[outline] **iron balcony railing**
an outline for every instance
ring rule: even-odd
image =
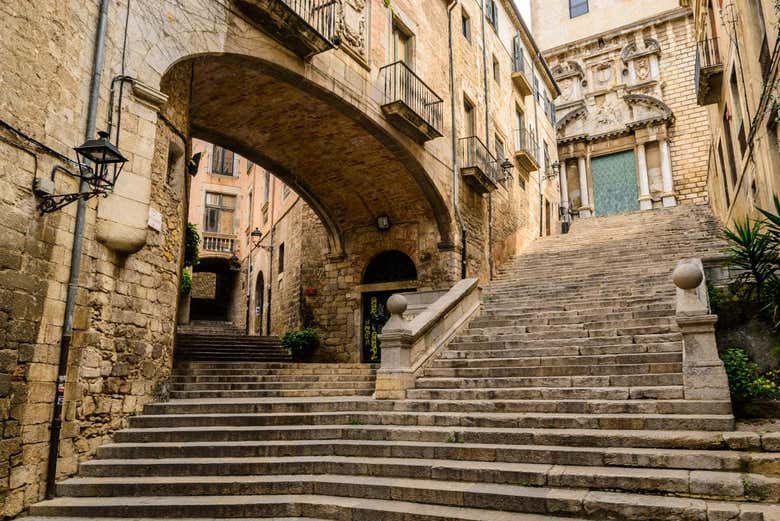
[[[409,67],[405,62],[399,61],[385,66],[380,69],[380,77],[384,86],[384,105],[392,104],[400,101],[436,130],[441,131],[443,118],[443,100],[420,78]]]
[[[538,144],[534,133],[526,129],[518,129],[515,131],[516,139],[516,146],[515,150],[518,152],[524,152],[535,159],[537,158]]]
[[[235,235],[222,234],[207,232],[203,232],[202,249],[205,251],[219,253],[235,253],[237,238]]]
[[[476,135],[459,139],[460,149],[460,164],[462,169],[476,168],[480,169],[483,174],[496,183],[501,180],[499,162],[489,151],[482,141]]]
[[[697,49],[695,59],[695,89],[697,100],[701,103],[705,100],[707,93],[712,90],[711,79],[714,73],[709,70],[718,67],[722,67],[722,61],[719,49],[719,43],[717,38],[712,38],[699,41],[697,44]]]
[[[310,26],[329,42],[335,45],[340,44],[339,39],[336,33],[337,15],[337,0],[279,0],[293,11]]]

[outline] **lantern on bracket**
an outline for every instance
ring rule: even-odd
[[[73,148],[77,156],[81,186],[87,189],[79,192],[58,195],[53,193],[53,186],[45,189],[42,183],[36,181],[35,192],[41,200],[37,206],[41,213],[50,213],[80,199],[89,199],[96,196],[105,196],[112,191],[120,174],[127,160],[110,140],[108,132],[99,132],[97,138],[88,140],[80,146]]]

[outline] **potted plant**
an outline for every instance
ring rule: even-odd
[[[281,338],[282,347],[290,353],[294,361],[299,362],[310,362],[314,352],[319,347],[320,343],[319,331],[314,328],[305,328],[298,330],[289,330],[284,333]]]

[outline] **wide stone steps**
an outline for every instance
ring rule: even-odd
[[[334,425],[345,424],[368,425],[433,425],[457,427],[475,426],[484,427],[530,428],[617,429],[644,430],[731,430],[734,426],[734,418],[729,414],[638,414],[516,413],[465,413],[385,412],[362,411],[358,412],[235,414],[206,413],[200,414],[143,415],[130,418],[130,427],[137,428],[239,426],[305,425]]]
[[[644,375],[673,373],[682,371],[682,362],[660,362],[658,363],[616,364],[593,365],[582,363],[578,363],[570,365],[521,367],[471,367],[449,368],[430,368],[425,370],[421,379],[426,380],[430,378],[462,378],[466,379],[481,378],[491,379],[496,378],[523,377],[595,376],[628,375]]]
[[[292,401],[224,400],[179,400],[161,404],[150,404],[146,410],[147,414],[201,414],[206,413],[237,414],[365,412],[473,412],[478,413],[497,412],[501,413],[518,412],[617,414],[730,414],[730,401],[697,401],[677,399],[665,400],[641,399],[567,399],[478,400],[460,399],[431,399],[393,401],[380,401],[342,397],[331,400]]]
[[[573,386],[563,387],[541,386],[537,387],[448,389],[414,389],[407,392],[408,399],[423,400],[596,400],[681,400],[684,396],[683,385],[671,385],[669,386],[643,386],[623,387],[617,386],[595,387],[583,387]]]
[[[512,368],[549,367],[579,365],[594,365],[598,366],[636,364],[682,363],[682,352],[676,352],[643,353],[630,352],[626,354],[596,355],[550,356],[474,358],[468,359],[438,358],[429,365],[430,369],[449,368]]]
[[[446,442],[350,440],[300,440],[266,441],[114,443],[100,447],[97,456],[103,460],[142,458],[211,458],[331,456],[373,458],[410,458],[436,460],[518,463],[579,466],[677,469],[760,473],[776,477],[780,474],[780,453],[759,453],[747,451],[681,449],[655,449],[628,447],[586,447],[463,443],[454,432]]]
[[[151,490],[160,490],[160,495],[148,496],[140,503],[135,496],[64,498],[38,504],[31,510],[33,514],[80,515],[100,516],[120,509],[126,517],[180,515],[185,512],[217,516],[240,512],[240,516],[291,515],[290,508],[309,497],[313,499],[327,498],[331,513],[338,502],[331,500],[339,497],[350,498],[349,506],[365,509],[367,505],[354,500],[389,500],[414,503],[418,513],[422,505],[491,509],[497,506],[504,512],[539,514],[563,514],[566,518],[579,515],[594,519],[632,520],[639,519],[675,519],[683,521],[724,519],[723,514],[746,511],[776,513],[777,506],[759,504],[723,505],[716,501],[688,498],[660,497],[644,494],[626,494],[563,488],[481,483],[468,481],[458,482],[430,479],[391,478],[367,476],[311,475],[267,476],[246,476],[242,480],[176,477],[167,479],[165,485],[159,483],[160,478],[148,479]],[[187,496],[188,501],[176,501],[176,508],[172,508],[171,495],[163,495],[167,489]],[[198,496],[198,492],[215,488],[233,492],[214,496]],[[282,491],[285,507],[270,502]],[[368,519],[353,513],[351,519]],[[321,515],[307,510],[305,515]],[[384,513],[379,519],[388,519]]]
[[[581,355],[615,355],[628,354],[681,352],[683,346],[679,340],[671,342],[645,342],[637,343],[627,342],[621,343],[611,342],[602,342],[595,344],[581,346],[573,345],[558,345],[551,347],[541,347],[532,343],[530,347],[526,346],[508,347],[504,344],[475,346],[469,346],[465,349],[455,347],[442,353],[440,360],[457,360],[499,358],[550,357],[567,357]]]
[[[275,389],[231,390],[220,389],[214,390],[203,390],[171,391],[171,397],[175,399],[201,399],[224,398],[289,398],[322,397],[361,396],[370,396],[374,394],[373,385],[371,388],[359,389],[349,387],[324,389],[307,387],[288,389]]]

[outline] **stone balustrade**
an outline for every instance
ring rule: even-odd
[[[377,375],[375,398],[380,399],[406,399],[406,391],[414,387],[415,379],[426,365],[480,310],[480,289],[476,277],[460,281],[411,319],[405,317],[409,305],[408,298],[403,294],[391,295],[387,305],[391,315],[380,336],[382,351],[381,366]]]
[[[673,273],[673,279],[677,288],[676,311],[676,319],[683,336],[683,363],[684,397],[689,400],[730,400],[730,394],[724,365],[718,354],[715,333],[716,315],[711,314],[703,265],[701,259],[696,258],[680,261]]]

